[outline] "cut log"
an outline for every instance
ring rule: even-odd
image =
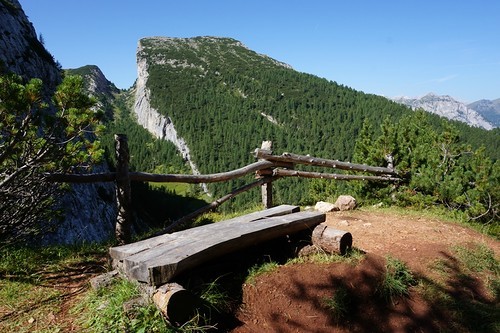
[[[333,228],[322,223],[315,227],[312,233],[312,243],[326,252],[331,254],[336,253],[343,255],[352,247],[352,237],[351,233]]]
[[[152,298],[154,303],[169,322],[175,325],[182,325],[192,319],[200,302],[198,298],[178,284],[176,283],[169,283],[161,286],[157,289]]]

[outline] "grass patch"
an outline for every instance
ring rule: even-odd
[[[184,332],[205,332],[213,327],[205,324],[208,320],[199,314],[194,315],[192,319],[178,327],[174,327],[167,322],[155,305],[147,301],[143,301],[133,306],[129,306],[125,309],[124,304],[142,297],[138,287],[135,283],[129,281],[124,279],[117,279],[110,287],[102,289],[98,291],[89,291],[83,299],[72,310],[73,315],[77,317],[78,322],[82,328],[81,332],[133,332],[146,333],[153,332],[157,333]],[[204,294],[205,299],[213,303],[220,302],[220,298],[214,296],[213,287]]]
[[[227,293],[223,291],[218,282],[219,278],[218,278],[213,281],[204,285],[202,288],[202,291],[200,297],[210,309],[215,311],[219,313],[228,312],[231,310],[231,305]]]
[[[385,273],[377,291],[379,295],[387,301],[394,301],[396,298],[409,296],[409,287],[416,285],[417,281],[410,270],[408,268],[405,263],[393,257],[387,256],[386,258]]]
[[[311,255],[297,257],[289,259],[286,264],[288,265],[308,263],[322,264],[337,263],[345,263],[349,264],[354,265],[358,264],[365,256],[363,252],[355,248],[351,248],[345,255],[335,254],[330,254],[323,251],[319,251]]]
[[[256,281],[256,278],[261,275],[270,273],[277,269],[279,266],[279,264],[275,262],[269,262],[259,265],[255,265],[250,268],[247,276],[245,282],[249,284],[254,285]]]
[[[58,280],[70,276],[77,276],[82,273],[82,267],[95,269],[100,271],[104,270],[100,259],[107,250],[106,246],[89,244],[78,246],[53,246],[41,248],[13,247],[5,247],[0,250],[0,332],[60,332],[65,331],[65,323],[56,320],[65,299],[82,290],[68,289],[58,285]]]
[[[78,305],[75,306],[71,313],[77,317],[78,322],[82,327],[82,332],[173,332],[173,330],[168,330],[162,316],[154,306],[149,304],[145,306],[134,307],[132,311],[126,313],[123,307],[124,303],[138,297],[140,294],[137,285],[129,281],[122,279],[118,279],[113,285],[108,288],[103,288],[97,291],[89,291]]]
[[[165,189],[178,195],[184,196],[188,195],[190,191],[190,187],[189,184],[185,183],[176,183],[172,182],[164,183],[153,182],[149,182],[152,188],[156,188]]]
[[[348,291],[346,287],[340,286],[335,292],[332,297],[323,298],[322,303],[323,305],[329,312],[335,320],[339,320],[346,317],[350,310],[351,302],[351,298]]]
[[[54,322],[54,314],[58,312],[62,299],[61,300],[62,291],[51,288],[37,286],[27,282],[21,282],[4,280],[0,280],[0,332],[16,332],[20,333],[29,332],[57,332],[62,329],[58,324]]]
[[[422,283],[420,290],[425,299],[442,309],[450,319],[450,331],[469,332],[500,332],[500,313],[497,308],[500,301],[500,264],[492,250],[485,245],[477,243],[469,246],[451,246],[452,255],[435,263],[431,268],[442,274],[443,279],[435,280],[427,280]],[[489,295],[485,295],[484,289],[480,288],[481,283],[489,289]]]
[[[495,274],[500,274],[500,265],[499,261],[495,257],[495,253],[489,248],[483,244],[476,244],[472,247],[456,246],[452,247],[453,252],[455,253],[457,257],[463,264],[467,269],[473,272],[481,272],[488,271]]]
[[[96,257],[107,253],[108,249],[108,245],[88,244],[84,244],[77,246],[52,246],[40,248],[14,247],[1,248],[0,253],[0,277],[7,278],[17,278],[34,282],[48,273],[60,271],[66,267],[76,264],[82,264],[95,261]]]

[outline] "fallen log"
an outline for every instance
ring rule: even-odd
[[[322,223],[315,227],[312,233],[312,244],[320,248],[324,251],[331,254],[336,253],[343,255],[345,255],[352,246],[352,237],[351,233],[333,228]]]
[[[153,301],[156,306],[170,323],[176,325],[182,325],[190,320],[196,314],[196,310],[199,304],[199,299],[190,292],[177,283],[168,283],[159,287],[152,296]]]

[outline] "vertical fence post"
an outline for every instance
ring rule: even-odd
[[[129,153],[127,136],[123,134],[115,134],[115,152],[117,161],[116,170],[116,192],[118,212],[115,229],[115,237],[120,245],[128,243],[131,241],[133,218],[131,203],[131,188],[129,176],[129,163],[130,157]]]
[[[265,183],[261,185],[261,195],[263,207],[266,209],[271,208],[273,205],[272,181]],[[272,151],[272,141],[263,141],[261,147],[262,150],[267,150],[271,155]],[[264,175],[263,178],[268,178],[273,177],[268,175]]]

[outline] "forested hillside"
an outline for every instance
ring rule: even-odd
[[[250,50],[236,40],[228,38],[197,37],[188,39],[176,38],[146,38],[141,40],[137,60],[146,60],[148,76],[147,86],[151,91],[151,105],[164,115],[170,117],[180,135],[185,139],[191,150],[191,155],[202,173],[220,172],[240,167],[254,160],[250,153],[265,140],[272,140],[277,154],[286,151],[301,154],[309,154],[329,159],[351,160],[357,138],[364,122],[369,122],[377,133],[382,122],[386,118],[393,122],[414,111],[379,96],[365,94],[334,82],[296,71],[284,64]],[[487,131],[456,124],[460,131],[459,139],[476,147],[483,143],[487,144],[487,153],[494,158],[498,158],[499,132]],[[310,181],[280,180],[276,196],[279,202],[307,203],[312,199],[307,195]],[[232,184],[223,184],[209,188],[217,197],[226,193],[233,187],[243,184],[244,179]],[[430,121],[437,130],[443,125],[438,116],[429,116]],[[240,203],[251,199],[239,198]],[[257,194],[252,195],[254,202]]]

